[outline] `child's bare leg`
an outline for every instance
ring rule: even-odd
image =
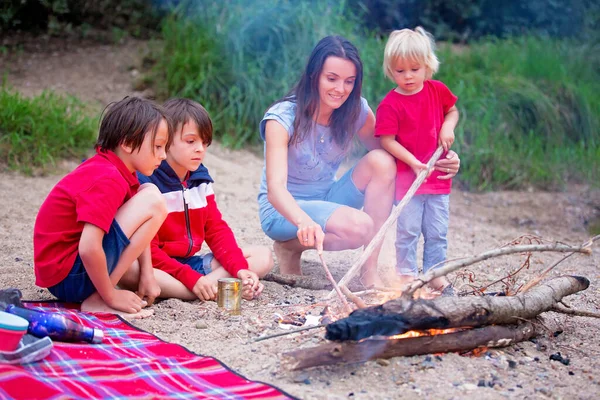
[[[175,278],[164,271],[154,268],[153,270],[155,278],[161,290],[159,297],[162,298],[176,298],[184,300],[193,300],[198,299],[196,295],[185,287],[185,285]],[[139,263],[135,261],[131,268],[127,270],[125,274],[119,282],[119,286],[124,289],[135,291],[137,290],[139,281]]]
[[[147,184],[141,186],[137,194],[120,207],[116,215],[115,219],[125,234],[130,240],[130,244],[126,247],[110,277],[112,283],[115,287],[126,272],[134,263],[156,234],[167,215],[166,204],[160,192],[154,185]],[[121,314],[136,314],[137,310],[119,310],[109,307],[98,294],[96,292],[82,303],[81,310],[91,312],[111,312]]]
[[[249,265],[249,269],[257,274],[261,279],[265,276],[272,270],[274,263],[272,254],[269,248],[265,246],[248,246],[241,249]]]

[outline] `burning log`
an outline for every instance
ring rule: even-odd
[[[527,292],[505,297],[440,297],[430,300],[409,298],[404,296],[387,302],[382,305],[356,310],[349,317],[333,322],[327,326],[326,338],[330,340],[358,340],[375,335],[389,336],[404,333],[411,330],[442,329],[457,327],[475,327],[494,324],[514,324],[526,319],[531,319],[543,312],[550,310],[566,296],[587,289],[589,282],[588,278],[573,276],[564,276],[552,279],[531,289]]]
[[[397,356],[410,356],[435,353],[468,351],[477,348],[483,348],[503,347],[532,338],[537,335],[536,325],[530,322],[526,322],[517,326],[489,326],[451,333],[396,339],[370,339],[359,342],[330,343],[306,349],[295,350],[282,355],[281,365],[290,370],[296,370],[310,367],[343,363],[355,363],[382,358],[389,358]]]

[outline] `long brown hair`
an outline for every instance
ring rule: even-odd
[[[355,65],[356,71],[355,83],[352,91],[345,102],[339,108],[334,110],[330,118],[329,126],[335,142],[343,148],[350,142],[352,136],[348,134],[358,120],[361,110],[361,95],[363,72],[363,66],[357,48],[348,40],[340,36],[327,36],[319,41],[311,53],[303,73],[295,87],[280,101],[291,101],[296,103],[296,112],[293,126],[294,130],[291,140],[292,144],[303,141],[314,126],[315,122],[312,118],[318,113],[320,104],[319,85],[319,79],[326,59],[331,56],[342,58],[350,61]]]

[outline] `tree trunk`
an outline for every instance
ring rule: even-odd
[[[487,326],[453,333],[397,339],[370,339],[359,342],[328,343],[320,346],[292,351],[282,355],[281,365],[290,370],[294,370],[317,366],[345,363],[355,363],[382,358],[386,359],[397,356],[410,356],[435,353],[468,351],[480,347],[504,347],[534,337],[537,333],[534,324],[527,322],[517,326]]]
[[[356,310],[348,317],[332,323],[327,326],[326,338],[330,340],[358,340],[375,335],[392,336],[412,330],[443,329],[455,327],[476,327],[495,324],[515,324],[523,320],[533,318],[539,314],[551,309],[566,296],[586,289],[589,285],[589,280],[583,277],[563,276],[548,281],[533,288],[527,292],[505,297],[439,297],[432,300],[406,298],[402,297],[377,306]]]

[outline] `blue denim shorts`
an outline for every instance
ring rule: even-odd
[[[78,254],[71,270],[66,278],[62,281],[47,289],[57,298],[62,301],[79,303],[83,301],[93,294],[96,290],[84,267],[82,260]],[[115,219],[111,225],[109,232],[104,236],[102,244],[105,253],[109,275],[114,271],[121,255],[130,242],[129,240],[116,221]]]
[[[352,173],[355,168],[352,168],[333,184],[328,192],[323,198],[311,199],[296,199],[297,204],[317,223],[320,225],[324,232],[327,232],[326,227],[327,222],[335,210],[342,206],[348,206],[357,209],[362,209],[364,202],[364,193],[359,190],[352,180]],[[263,220],[261,224],[263,230],[267,236],[274,240],[281,241],[286,241],[296,238],[298,227],[286,220],[279,212],[275,211]]]
[[[188,265],[195,271],[201,274],[206,275],[212,272],[211,262],[214,258],[213,253],[209,253],[202,255],[196,255],[188,257],[173,257],[178,261],[184,264]]]

